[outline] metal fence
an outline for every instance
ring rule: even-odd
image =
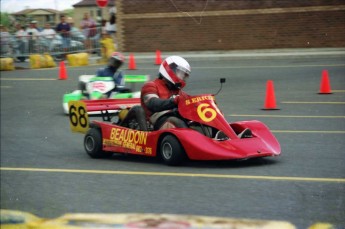
[[[92,53],[94,54],[101,55],[101,46],[100,42],[102,34],[101,31],[101,27],[97,27],[96,31],[94,36],[90,37],[86,37],[83,32],[77,29],[72,29],[67,37],[65,37],[61,34],[56,33],[55,35],[43,35],[39,32],[35,35],[28,33],[24,35],[19,36],[16,34],[5,33],[1,32],[1,50],[0,57],[9,57],[14,59],[17,61],[25,61],[30,55],[35,54],[42,54],[47,53],[51,55],[55,60],[60,60],[64,58],[68,54],[82,52]]]

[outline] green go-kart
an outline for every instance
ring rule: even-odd
[[[69,114],[68,106],[68,102],[72,101],[87,100],[113,99],[121,99],[136,98],[140,98],[140,91],[134,91],[134,84],[145,83],[150,79],[149,75],[124,75],[125,86],[116,85],[112,77],[98,77],[94,75],[80,75],[79,78],[79,89],[69,93],[63,94],[63,110],[65,114]],[[131,85],[131,88],[126,86]]]

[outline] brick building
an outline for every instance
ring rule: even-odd
[[[300,1],[278,0],[160,0],[110,0],[115,2],[117,10],[117,20],[119,47],[120,51],[135,52],[151,52],[159,49],[164,51],[226,50],[251,49],[324,47],[345,47],[345,0],[304,0]]]

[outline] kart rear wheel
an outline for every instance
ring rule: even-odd
[[[166,135],[161,142],[160,147],[160,154],[164,162],[168,165],[178,165],[182,163],[187,158],[184,150],[178,139],[174,136],[170,135]]]
[[[90,128],[84,138],[84,146],[85,150],[90,157],[95,158],[104,158],[111,157],[112,155],[112,153],[106,152],[102,150],[102,136],[101,132],[99,128]]]

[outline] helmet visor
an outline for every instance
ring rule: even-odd
[[[111,57],[109,60],[109,61],[108,65],[115,68],[119,68],[122,64],[122,61],[119,60],[115,58]]]
[[[180,66],[179,65],[176,69],[176,72],[175,73],[177,77],[184,81],[186,81],[188,78],[191,72],[187,69]]]

